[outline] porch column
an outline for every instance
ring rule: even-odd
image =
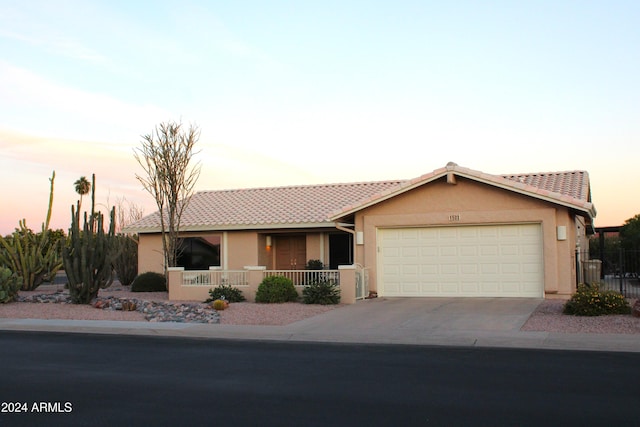
[[[342,265],[338,267],[340,275],[340,295],[341,297],[340,302],[344,304],[354,304],[356,301],[356,269],[355,265]]]
[[[183,277],[184,267],[169,267],[167,270],[167,279],[168,297],[170,301],[178,301],[183,299],[182,292]]]
[[[244,295],[247,301],[251,302],[255,302],[255,298],[257,290],[259,286],[263,279],[264,274],[262,273],[266,270],[266,266],[245,266],[244,268],[247,272],[247,280],[248,288]]]

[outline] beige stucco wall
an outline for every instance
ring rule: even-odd
[[[544,286],[546,297],[560,296],[564,297],[570,295],[575,288],[575,253],[576,231],[572,214],[566,208],[501,189],[458,177],[456,185],[448,184],[445,178],[425,185],[368,208],[356,214],[356,231],[364,232],[364,244],[356,247],[356,260],[370,269],[369,280],[370,290],[377,290],[377,243],[377,228],[396,227],[453,226],[493,224],[534,223],[541,224],[543,236]],[[567,241],[557,241],[557,225],[565,225],[567,229]]]
[[[206,235],[221,235],[221,268],[233,270],[240,270],[247,266],[264,266],[271,270],[275,267],[274,258],[274,247],[266,248],[266,233],[253,231],[225,231],[227,232],[185,233],[181,236],[190,237]],[[163,273],[163,267],[162,244],[160,234],[140,234],[139,259],[138,264],[140,272],[153,271]],[[306,236],[307,260],[312,259],[320,259],[324,262],[328,263],[328,234],[323,232],[310,232]]]
[[[226,232],[226,239],[223,239],[223,243],[226,240],[226,248],[221,249],[224,256],[223,266],[231,270],[239,270],[244,268],[244,266],[253,266],[258,265],[258,234],[254,231],[235,231],[231,232]]]
[[[162,242],[160,234],[139,234],[138,255],[138,270],[139,274],[146,272],[153,272],[164,273],[164,259],[162,251]]]

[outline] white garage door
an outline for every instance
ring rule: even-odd
[[[455,296],[478,297],[543,297],[543,263],[541,226],[537,224],[519,224],[513,225],[461,226],[420,228],[378,229],[379,252],[378,257],[378,289],[381,296]]]

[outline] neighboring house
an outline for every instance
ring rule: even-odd
[[[587,248],[587,235],[592,233],[595,214],[587,171],[578,171],[509,175],[491,175],[449,163],[445,167],[411,180],[299,186],[198,192],[194,194],[182,219],[181,228],[184,245],[182,259],[186,268],[207,270],[211,265],[227,270],[240,270],[247,266],[263,266],[270,270],[303,269],[309,259],[319,259],[329,268],[355,263],[368,270],[369,288],[380,296],[566,297],[576,289],[576,248]],[[139,271],[163,271],[158,212],[130,226],[129,231],[139,232]]]

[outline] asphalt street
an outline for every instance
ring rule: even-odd
[[[638,353],[416,346],[402,345],[299,343],[31,332],[0,332],[0,362],[4,368],[0,391],[0,425],[83,425],[106,426],[114,425],[315,426],[397,426],[416,425],[515,426],[626,425],[637,424],[637,403],[640,399],[640,357]]]

